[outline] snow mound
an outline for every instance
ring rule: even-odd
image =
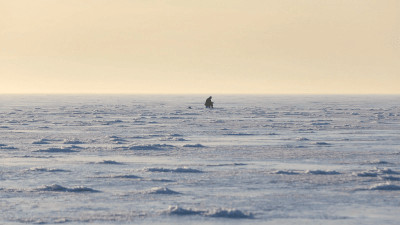
[[[390,183],[380,183],[382,184],[377,184],[373,185],[368,189],[370,190],[374,190],[391,191],[400,191],[400,186],[398,185],[394,185]]]
[[[98,191],[87,187],[81,186],[80,186],[69,188],[64,187],[60,185],[54,184],[50,185],[46,185],[42,187],[37,188],[36,190],[39,191],[44,191],[61,192],[73,192],[77,193],[82,192],[100,192]]]
[[[165,187],[155,187],[145,193],[150,194],[163,194],[168,195],[181,194],[181,193],[174,191]]]
[[[203,171],[195,169],[193,169],[185,167],[181,167],[179,168],[172,169],[164,168],[146,168],[145,171],[148,172],[166,172],[183,173],[203,173]]]

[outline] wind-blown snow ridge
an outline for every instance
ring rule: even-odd
[[[71,146],[71,147],[52,148],[45,149],[33,151],[36,152],[40,152],[57,153],[68,153],[79,152],[75,150],[72,150],[76,148],[75,146]]]
[[[103,164],[118,165],[123,165],[124,163],[119,162],[112,160],[104,160],[101,162],[96,163],[99,164]]]
[[[147,145],[136,145],[125,148],[123,149],[132,150],[168,150],[176,147],[172,145],[162,144],[149,144]]]
[[[390,191],[400,191],[400,187],[399,185],[395,185],[390,183],[382,183],[380,184],[372,185],[369,189],[369,190],[373,190]]]
[[[297,170],[274,170],[276,171],[272,171],[271,174],[292,175],[306,174],[315,175],[337,175],[342,174],[338,172],[333,170],[307,170],[303,171]]]
[[[212,167],[216,167],[231,166],[245,166],[249,164],[241,163],[222,163],[220,164],[210,164],[205,166]]]
[[[327,146],[332,145],[330,143],[324,142],[315,142],[316,145]]]
[[[309,139],[304,137],[300,137],[295,139],[298,141],[309,141]]]
[[[18,148],[11,146],[9,146],[4,144],[0,144],[0,149],[5,150],[15,150]]]
[[[183,147],[194,148],[202,148],[207,147],[201,144],[186,144],[188,145],[183,145]]]
[[[305,172],[306,174],[319,175],[336,175],[340,174],[339,172],[332,170],[306,170]]]
[[[271,173],[276,174],[291,175],[296,175],[300,174],[299,172],[291,170],[276,170],[278,171],[274,171]]]
[[[250,136],[255,134],[247,133],[228,133],[223,135],[239,136]]]
[[[185,209],[178,206],[169,206],[168,210],[166,212],[167,214],[172,215],[186,216],[187,215],[200,215],[210,217],[230,218],[231,219],[253,219],[254,215],[251,213],[245,213],[239,210],[235,209],[221,209],[206,210],[190,209]]]
[[[50,144],[50,141],[52,140],[46,139],[40,139],[42,140],[32,142],[32,144],[36,144],[34,145],[38,144],[36,145],[46,144]]]
[[[114,175],[98,176],[94,177],[97,178],[113,178],[128,179],[139,179],[142,177],[130,174],[125,174],[127,175]]]
[[[203,171],[195,169],[193,169],[185,167],[181,167],[179,168],[172,169],[164,168],[146,168],[145,171],[148,172],[166,172],[183,173],[203,173]]]
[[[393,164],[391,163],[386,161],[380,160],[374,160],[370,161],[366,161],[365,163],[362,163],[362,165],[367,164]]]
[[[58,169],[50,168],[38,167],[34,167],[27,170],[27,171],[48,172],[71,172],[68,170]]]
[[[165,187],[155,187],[145,193],[150,194],[161,194],[170,195],[181,194],[181,193],[174,191]]]
[[[208,212],[205,214],[206,216],[215,217],[219,217],[237,219],[250,219],[254,218],[253,214],[251,213],[245,213],[239,210],[235,209],[217,209]]]
[[[72,145],[79,144],[83,144],[85,143],[76,139],[70,139],[72,140],[66,139],[65,139],[63,143],[64,144],[74,144]]]
[[[75,193],[84,192],[90,192],[94,193],[95,192],[99,192],[98,190],[94,190],[94,189],[82,186],[78,186],[70,188],[67,188],[60,185],[54,184],[50,185],[46,185],[35,189],[37,191],[45,191],[62,192],[77,192]]]
[[[134,175],[133,175],[127,174],[129,175],[113,175],[109,177],[112,178],[118,178],[133,179],[137,179],[142,177]]]
[[[400,172],[394,171],[392,169],[386,168],[382,169],[376,168],[375,169],[366,171],[359,172],[357,173],[353,172],[353,176],[354,175],[361,177],[377,177],[379,175],[395,175],[400,174]]]
[[[167,214],[172,215],[197,215],[202,214],[206,211],[202,211],[194,209],[185,209],[178,206],[169,206],[168,210],[166,212]]]

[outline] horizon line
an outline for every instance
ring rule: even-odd
[[[132,95],[212,95],[251,95],[255,96],[256,95],[267,95],[271,96],[282,95],[292,96],[296,95],[305,96],[313,96],[311,95],[318,96],[316,95],[323,96],[345,96],[343,95],[351,96],[349,95],[358,96],[369,96],[373,95],[378,96],[393,96],[400,95],[400,93],[210,93],[154,93],[105,93],[107,92],[101,93],[102,92],[96,93],[82,93],[78,92],[72,93],[52,93],[48,92],[40,93],[19,93],[13,92],[15,93],[0,93],[0,95],[76,95]]]

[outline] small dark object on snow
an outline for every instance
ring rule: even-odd
[[[205,103],[206,108],[213,108],[213,102],[211,101],[212,97],[211,95],[209,98],[208,97]]]

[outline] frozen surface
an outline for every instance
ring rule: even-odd
[[[204,109],[205,96],[34,96],[2,95],[0,99],[0,224],[231,224],[399,224],[400,213],[400,96],[214,96],[215,109]]]

